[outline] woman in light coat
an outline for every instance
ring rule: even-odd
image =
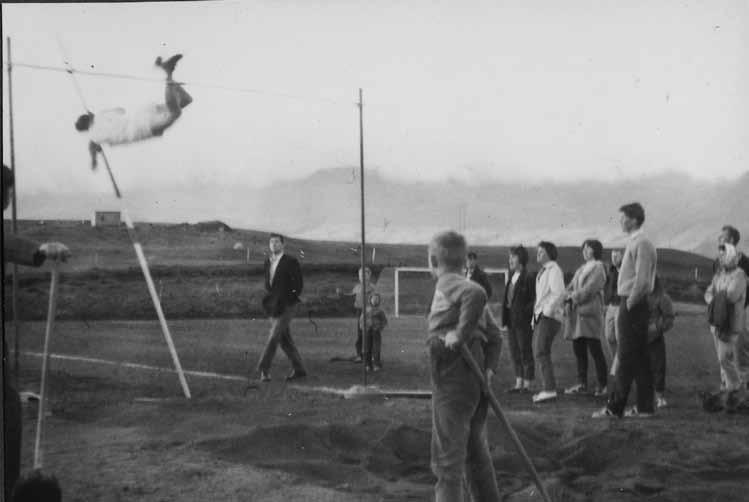
[[[568,394],[587,393],[588,351],[591,355],[595,364],[597,379],[596,396],[607,395],[607,368],[601,341],[604,325],[604,311],[603,292],[606,280],[606,271],[602,262],[603,246],[598,240],[589,239],[582,244],[582,252],[585,262],[576,272],[567,289],[565,300],[565,338],[572,340],[577,366],[578,383],[564,391]]]
[[[719,247],[719,268],[705,294],[705,301],[710,305],[720,293],[725,294],[728,306],[729,316],[726,329],[711,326],[711,327],[721,372],[722,388],[729,392],[738,390],[743,386],[738,366],[737,342],[740,332],[744,329],[746,312],[744,308],[747,288],[747,278],[743,270],[737,266],[739,255],[734,245],[722,243]]]

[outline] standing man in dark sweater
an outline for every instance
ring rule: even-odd
[[[749,285],[747,288],[747,299],[744,306],[747,310],[747,319],[744,328],[740,333],[737,343],[739,373],[748,390],[749,388]],[[719,244],[730,244],[738,248],[738,243],[740,240],[740,234],[737,228],[730,225],[725,225],[722,230],[719,240]],[[749,257],[739,250],[738,268],[742,269],[749,280]]]
[[[467,255],[466,277],[482,286],[487,295],[487,299],[490,300],[492,295],[492,288],[490,284],[488,276],[479,266],[477,262],[477,254],[474,252],[469,252]]]
[[[307,375],[300,355],[291,336],[290,327],[303,287],[303,280],[300,264],[294,257],[284,254],[284,237],[279,234],[271,234],[269,238],[269,247],[272,255],[265,261],[265,288],[267,293],[263,300],[263,307],[271,319],[271,326],[269,336],[258,366],[261,381],[266,382],[270,381],[270,368],[277,349],[279,345],[292,363],[292,371],[285,379],[289,381],[302,378]]]
[[[617,325],[619,332],[619,341],[618,352],[619,366],[615,374],[615,388],[606,406],[593,414],[593,418],[620,417],[624,415],[630,389],[633,382],[637,383],[637,406],[627,413],[628,416],[651,416],[654,412],[654,386],[648,350],[648,328],[650,315],[647,297],[654,289],[657,264],[656,248],[644,234],[641,227],[645,220],[645,213],[642,206],[637,202],[625,205],[620,208],[621,216],[620,221],[622,229],[629,237],[624,253],[618,279],[617,291],[620,298],[620,306]]]
[[[10,383],[10,375],[7,370],[8,366],[9,355],[3,332],[3,354],[4,358],[2,367],[3,389],[3,409],[4,413],[3,428],[3,481],[5,500],[10,500],[13,488],[20,475],[22,426],[21,415],[21,404],[18,392]],[[9,234],[3,233],[3,262],[36,267],[41,266],[46,259],[64,261],[70,256],[70,252],[66,246],[60,243],[52,242],[40,245],[34,242]],[[2,193],[3,211],[7,209],[11,201],[11,190],[14,186],[14,178],[12,172],[7,166],[2,165]]]

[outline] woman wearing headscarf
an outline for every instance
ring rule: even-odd
[[[711,330],[721,370],[722,387],[729,393],[740,389],[742,384],[741,377],[738,366],[737,342],[741,331],[745,325],[745,311],[744,306],[747,292],[747,277],[743,270],[737,266],[739,255],[734,245],[722,243],[719,247],[719,267],[710,285],[705,292],[705,299],[709,306]]]

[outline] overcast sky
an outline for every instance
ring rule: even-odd
[[[111,150],[110,156],[124,189],[216,183],[257,187],[281,179],[301,178],[320,168],[358,165],[357,89],[365,88],[365,164],[400,179],[574,179],[631,177],[667,168],[706,178],[733,177],[749,169],[749,1],[648,1],[386,2],[366,1],[232,2],[87,5],[2,5],[3,34],[11,37],[14,62],[61,66],[58,34],[76,67],[156,78],[164,75],[152,66],[156,55],[185,54],[174,77],[184,81],[271,91],[267,93],[239,93],[187,85],[195,101],[161,139]],[[13,74],[16,155],[20,190],[111,191],[104,173],[90,173],[85,138],[72,127],[83,108],[68,75],[17,67]],[[90,108],[127,107],[162,99],[161,84],[79,76],[80,84]],[[3,107],[3,162],[10,160],[7,108]],[[3,72],[3,104],[7,103],[7,74]],[[276,94],[298,95],[306,99],[289,99]]]

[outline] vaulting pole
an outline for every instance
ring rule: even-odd
[[[359,90],[359,103],[358,101],[359,117],[360,147],[360,184],[361,206],[361,235],[360,264],[362,275],[361,288],[362,286],[362,337],[364,357],[362,358],[363,380],[363,385],[367,386],[367,364],[366,351],[367,329],[366,308],[367,298],[367,277],[365,271],[366,254],[365,245],[365,193],[364,170],[364,147],[363,124],[363,92],[361,88]]]
[[[48,310],[43,349],[42,371],[40,387],[38,412],[33,461],[34,469],[38,469],[42,467],[42,448],[44,427],[47,380],[49,366],[50,344],[56,313],[57,294],[59,279],[58,262],[53,262],[52,266]]]
[[[9,101],[8,105],[9,117],[10,155],[10,166],[14,179],[14,186],[12,196],[12,204],[11,208],[12,216],[12,233],[17,235],[17,190],[18,180],[16,176],[15,161],[14,134],[13,96],[12,93],[12,68],[11,41],[10,37],[6,37],[7,55],[8,93]],[[15,337],[14,342],[14,374],[16,387],[18,387],[20,370],[19,359],[19,346],[20,332],[18,316],[18,268],[15,262],[12,266],[12,305],[14,333]]]
[[[109,163],[108,159],[102,150],[101,154],[105,164],[117,196],[121,204],[121,212],[125,221],[127,232],[133,245],[137,258],[146,282],[147,288],[151,297],[159,322],[181,385],[185,397],[189,399],[191,395],[187,381],[163,311],[160,299],[155,287],[142,246],[137,236],[133,222],[126,208],[120,192],[114,179]]]

